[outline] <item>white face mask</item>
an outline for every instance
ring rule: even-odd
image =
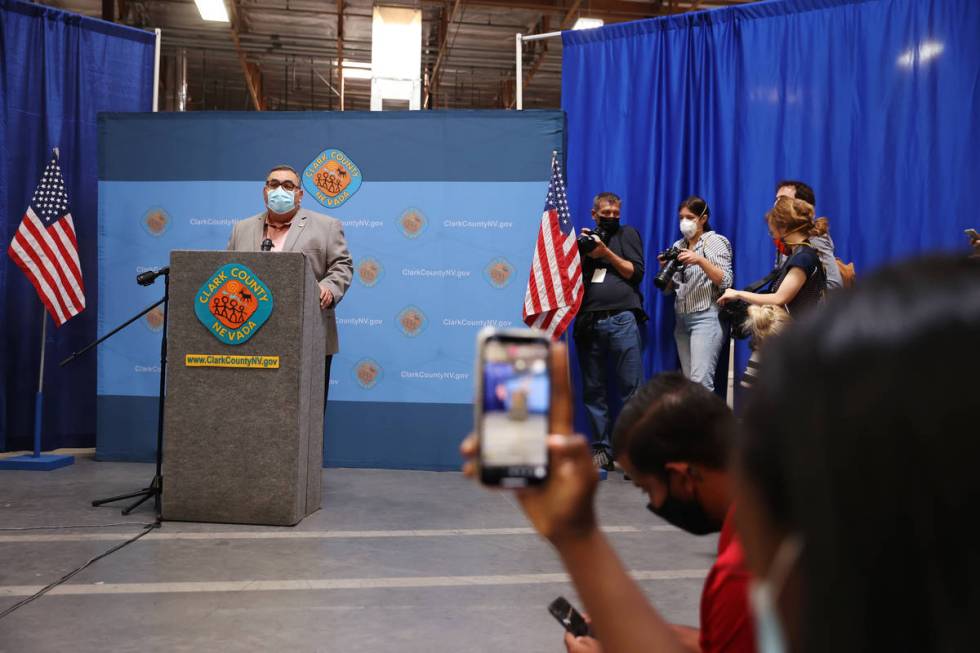
[[[688,218],[680,219],[680,230],[682,234],[686,239],[690,239],[697,233],[698,227],[697,222]]]
[[[751,581],[749,589],[749,599],[754,619],[756,635],[756,648],[761,653],[784,653],[788,650],[785,633],[777,610],[776,603],[790,569],[798,558],[802,545],[796,536],[786,538],[780,545],[765,579]]]

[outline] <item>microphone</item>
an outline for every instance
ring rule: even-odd
[[[138,284],[144,286],[148,286],[153,284],[158,276],[169,274],[169,266],[158,269],[144,272],[138,275],[136,279]]]
[[[273,248],[273,243],[271,239],[266,238],[266,239],[262,241],[261,246],[261,251],[269,251]]]

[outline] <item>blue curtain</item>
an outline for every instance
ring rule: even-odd
[[[79,244],[88,307],[58,330],[49,320],[46,361],[43,448],[95,445],[95,411],[96,357],[94,352],[68,367],[58,368],[57,362],[96,337],[98,280],[97,271],[97,113],[103,111],[151,111],[155,34],[90,19],[38,5],[8,0],[0,0],[0,185],[0,236],[3,250],[8,247],[54,146],[59,148]],[[0,260],[0,450],[29,449],[33,431],[33,402],[39,367],[42,307],[32,286],[4,251]]]
[[[762,277],[772,266],[775,251],[762,216],[772,206],[777,179],[803,179],[815,188],[817,214],[828,217],[839,258],[855,262],[859,276],[890,260],[928,250],[967,250],[964,228],[978,226],[975,195],[980,174],[980,6],[978,0],[785,0],[564,33],[562,103],[568,118],[568,185],[573,215],[579,227],[590,223],[591,196],[603,189],[622,195],[624,221],[639,228],[651,271],[657,270],[653,256],[678,237],[676,205],[689,194],[701,194],[711,205],[713,227],[733,242],[737,288]],[[651,272],[645,282],[646,306],[651,316],[645,360],[646,373],[677,368],[672,301],[655,293]],[[736,369],[742,371],[747,354],[741,344]]]

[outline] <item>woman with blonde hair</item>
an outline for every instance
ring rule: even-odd
[[[809,242],[810,236],[819,234],[820,228],[814,218],[814,207],[803,200],[780,196],[766,217],[771,235],[785,246],[790,253],[767,293],[756,293],[728,288],[717,301],[723,305],[730,301],[741,300],[754,305],[781,305],[793,316],[814,306],[822,299],[826,289],[826,274],[818,254]]]
[[[761,345],[766,339],[781,332],[790,321],[790,316],[784,308],[774,305],[765,305],[761,306],[751,305],[748,309],[748,315],[744,323],[744,330],[750,334],[750,345],[752,352],[740,383],[743,388],[750,388],[758,375]]]

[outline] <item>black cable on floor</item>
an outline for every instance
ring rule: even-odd
[[[33,595],[13,605],[0,613],[0,619],[4,618],[18,609],[28,604],[47,593],[51,590],[64,583],[94,563],[108,556],[143,537],[155,529],[160,528],[160,522],[155,522],[145,526],[144,530],[128,540],[113,547],[101,554],[91,559],[82,565],[50,584],[40,590]]]
[[[137,526],[148,527],[154,525],[154,523],[128,522],[115,522],[117,523],[99,524],[65,525],[57,526],[10,527],[6,527],[0,528],[0,532],[47,530],[76,529],[93,528],[106,528],[120,526]]]

